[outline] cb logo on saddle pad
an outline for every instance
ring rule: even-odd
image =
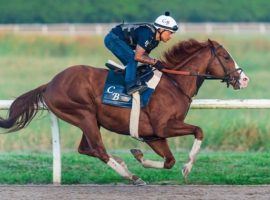
[[[108,86],[107,93],[114,95],[113,96],[112,100],[116,100],[116,101],[120,99],[120,94],[112,91],[116,89],[115,86],[110,86],[109,88]]]

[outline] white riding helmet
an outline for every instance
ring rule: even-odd
[[[154,25],[158,30],[158,28],[162,28],[166,30],[168,30],[172,32],[176,32],[178,30],[178,26],[175,20],[171,17],[169,12],[168,11],[164,13],[166,14],[164,15],[162,15],[157,18],[154,23]]]

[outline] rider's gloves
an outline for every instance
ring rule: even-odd
[[[160,71],[165,67],[163,63],[162,62],[158,60],[153,66],[152,64],[152,66]]]

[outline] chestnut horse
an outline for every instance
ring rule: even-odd
[[[205,42],[199,42],[195,40],[190,40],[177,43],[163,55],[162,62],[167,66],[155,91],[148,105],[141,110],[139,124],[139,136],[146,139],[146,143],[159,155],[165,160],[161,161],[145,160],[141,151],[137,149],[131,150],[136,159],[145,167],[171,169],[175,163],[175,159],[168,145],[167,138],[188,135],[194,135],[195,139],[189,155],[189,160],[184,166],[182,172],[185,177],[189,174],[198,152],[203,138],[203,132],[201,128],[197,126],[185,123],[184,121],[191,104],[192,98],[197,92],[205,78],[215,79],[219,79],[231,85],[234,89],[238,89],[247,87],[249,79],[239,67],[231,56],[218,42],[209,40]],[[70,67],[59,73],[48,83],[43,85],[16,98],[9,110],[8,119],[0,119],[0,126],[9,130],[9,132],[21,129],[30,123],[30,122],[38,111],[38,104],[43,101],[50,111],[63,120],[81,129],[83,133],[82,137],[78,150],[79,153],[98,158],[115,170],[121,176],[130,180],[136,185],[142,185],[146,183],[135,175],[130,172],[124,162],[119,158],[108,154],[103,144],[100,131],[101,126],[113,132],[125,135],[129,135],[129,127],[130,109],[111,106],[102,104],[102,99],[103,90],[108,71],[109,70],[80,65]]]

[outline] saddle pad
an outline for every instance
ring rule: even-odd
[[[124,76],[122,73],[118,73],[112,70],[109,70],[103,93],[102,102],[102,103],[119,107],[131,108],[132,106],[132,96],[127,94],[126,95]],[[147,106],[150,100],[151,95],[153,94],[154,90],[160,79],[162,73],[156,70],[155,70],[151,79],[146,82],[148,87],[148,89],[141,94],[140,97],[141,104],[141,108]]]

